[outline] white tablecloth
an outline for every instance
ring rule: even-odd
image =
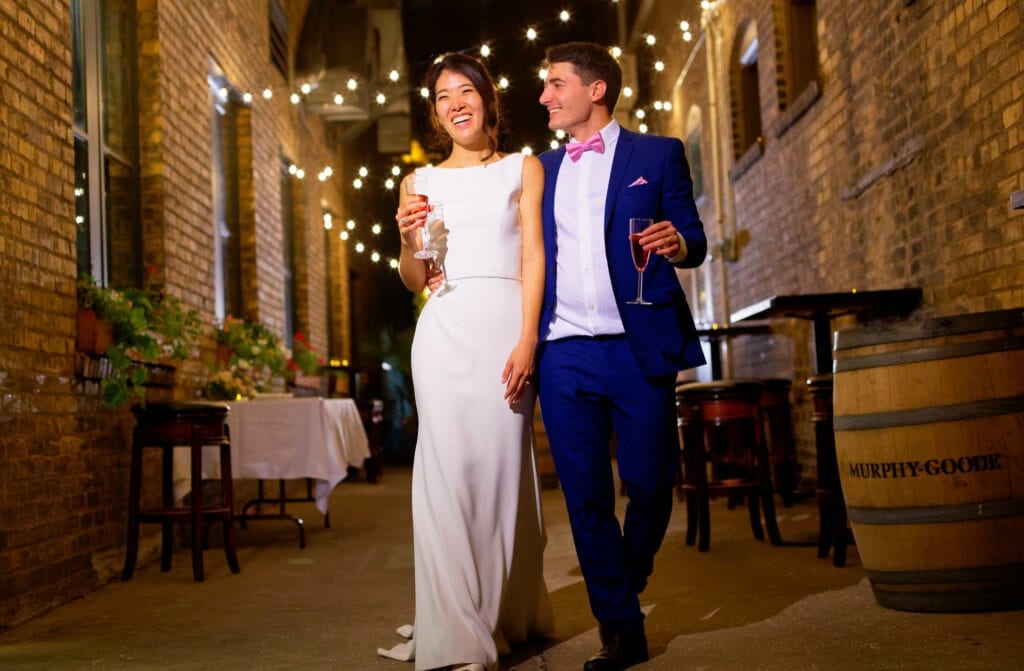
[[[328,499],[334,487],[346,477],[348,466],[361,467],[370,454],[367,437],[355,402],[351,399],[306,398],[231,401],[227,421],[230,429],[233,478],[276,479],[311,478],[315,480],[315,496],[317,508],[325,515],[328,510]],[[175,482],[188,490],[189,459],[187,451],[175,450]],[[221,472],[215,446],[204,450],[203,478],[218,478]]]

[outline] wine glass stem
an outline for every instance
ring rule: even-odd
[[[642,289],[643,285],[643,276],[644,272],[642,270],[638,272],[638,280],[637,301],[643,301]]]

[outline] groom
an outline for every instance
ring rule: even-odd
[[[615,671],[648,660],[648,652],[638,595],[645,587],[670,517],[673,483],[679,457],[674,405],[674,384],[677,371],[705,363],[690,312],[674,267],[697,267],[706,257],[707,241],[693,199],[689,170],[680,140],[636,134],[620,127],[611,117],[623,82],[619,65],[604,47],[590,43],[569,43],[546,50],[547,79],[539,102],[549,110],[549,128],[566,131],[572,139],[566,146],[540,155],[546,174],[543,202],[543,226],[547,272],[541,319],[538,376],[541,410],[568,510],[573,535],[593,614],[600,624],[601,651],[583,665],[584,671]],[[643,278],[645,305],[628,304],[637,296],[638,280],[629,245],[629,218],[653,219],[638,242],[652,254]],[[614,433],[619,474],[628,498],[623,528],[618,525],[609,447]]]

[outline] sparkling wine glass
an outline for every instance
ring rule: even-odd
[[[435,294],[440,295],[446,293],[453,287],[447,281],[443,266],[443,262],[439,263],[440,247],[444,247],[445,218],[443,202],[435,202],[430,206],[423,234],[424,250],[430,254],[434,264],[441,272],[441,285]]]
[[[642,294],[643,282],[643,274],[648,264],[651,254],[650,250],[644,250],[639,242],[642,232],[654,224],[653,219],[647,218],[629,218],[629,241],[634,265],[638,273],[637,298],[626,302],[627,304],[638,305],[653,305],[644,299]]]
[[[407,199],[410,203],[421,202],[424,206],[428,206],[428,197],[425,192],[426,188],[426,183],[425,176],[419,172],[412,172],[405,181],[405,190]],[[418,259],[434,259],[437,255],[437,251],[430,251],[430,244],[429,221],[421,229],[420,234],[421,248],[414,252],[414,257]]]

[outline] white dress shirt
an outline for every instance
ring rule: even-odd
[[[568,337],[624,334],[624,328],[615,302],[605,250],[605,210],[608,186],[616,144],[620,133],[620,126],[614,120],[600,131],[604,145],[604,152],[585,151],[575,163],[565,153],[558,173],[554,199],[554,212],[557,235],[556,286],[556,303],[546,340],[554,340]]]

